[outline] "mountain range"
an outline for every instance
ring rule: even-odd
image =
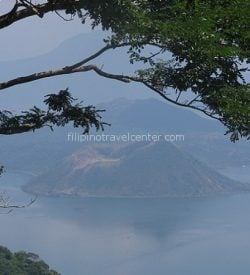
[[[40,106],[44,95],[69,87],[75,97],[89,99],[85,104],[96,104],[98,108],[107,110],[103,115],[103,121],[111,123],[111,127],[105,127],[104,134],[124,134],[128,133],[141,134],[153,133],[172,134],[180,134],[185,136],[185,141],[172,144],[165,144],[161,145],[165,154],[160,154],[160,145],[130,144],[95,144],[71,142],[67,139],[69,132],[81,134],[81,130],[69,126],[51,131],[47,128],[35,132],[12,136],[0,136],[0,150],[1,162],[7,170],[23,170],[39,176],[26,188],[35,192],[47,194],[52,193],[69,192],[69,186],[72,185],[72,195],[77,189],[81,194],[80,187],[83,180],[90,183],[101,182],[100,178],[106,179],[103,185],[106,193],[112,193],[107,185],[112,183],[111,176],[117,172],[117,178],[129,181],[128,175],[133,174],[137,177],[133,179],[137,184],[139,194],[143,193],[138,179],[141,175],[143,184],[150,180],[150,175],[147,171],[162,177],[155,179],[159,184],[159,191],[169,185],[164,180],[173,178],[172,192],[177,194],[176,188],[183,185],[183,195],[196,193],[191,188],[192,183],[197,191],[203,194],[214,193],[208,179],[213,180],[218,193],[222,183],[223,187],[226,179],[219,176],[215,169],[238,165],[250,165],[249,148],[249,141],[240,141],[234,144],[229,141],[229,137],[224,136],[225,128],[216,121],[202,117],[198,114],[183,108],[179,108],[157,99],[153,94],[149,93],[139,85],[129,85],[100,78],[96,81],[96,75],[87,73],[42,80],[14,87],[9,91],[1,94],[0,108],[15,111],[20,111],[36,105]],[[38,71],[67,65],[87,56],[101,47],[102,38],[99,33],[81,35],[64,42],[54,51],[31,59],[8,62],[2,62],[0,66],[5,68],[1,74],[0,79],[4,80]],[[114,58],[112,51],[108,52],[97,61],[97,65],[104,66],[105,70],[112,72],[122,68],[122,73],[131,72],[132,68],[127,62],[126,51],[121,51],[118,58]],[[87,168],[75,170],[78,164],[71,159],[78,155],[80,164],[85,153],[93,163]],[[108,152],[101,153],[107,147],[112,154],[118,153],[117,159],[113,159]],[[188,177],[187,171],[190,171],[189,189],[185,189],[185,181]],[[158,163],[147,163],[145,159],[153,159],[157,157]],[[145,176],[135,171],[135,166],[145,171]],[[182,166],[186,168],[181,177],[177,174]],[[200,190],[198,182],[208,185],[210,189],[206,190],[204,185]],[[104,159],[101,166],[95,159]],[[164,170],[160,163],[168,163]],[[173,160],[173,166],[170,158],[166,159],[169,154]],[[138,148],[145,146],[144,152]],[[165,194],[170,194],[171,192],[164,190]],[[203,177],[198,171],[203,171]],[[132,193],[133,188],[130,183],[130,188]],[[119,182],[120,186],[126,184]],[[116,185],[112,184],[114,191]],[[153,165],[158,165],[150,170]],[[154,194],[152,189],[149,193]],[[226,192],[230,191],[222,188]]]
[[[246,165],[250,164],[250,158],[249,154],[250,144],[246,141],[241,141],[234,143],[230,142],[228,137],[224,135],[225,129],[215,121],[201,117],[194,113],[188,110],[173,107],[164,102],[154,99],[136,100],[119,99],[97,106],[107,111],[103,114],[103,120],[112,124],[105,128],[104,134],[123,134],[130,133],[143,134],[152,133],[175,134],[183,134],[185,138],[184,142],[178,142],[176,143],[181,149],[207,165],[215,169],[238,165]],[[81,130],[70,127],[63,128],[55,128],[53,132],[48,128],[33,132],[11,136],[0,136],[0,149],[1,163],[5,166],[6,170],[25,170],[36,174],[41,172],[54,165],[69,155],[85,146],[87,143],[72,142],[68,141],[68,132],[82,134]],[[92,129],[91,134],[96,133]]]

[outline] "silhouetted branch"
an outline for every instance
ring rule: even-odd
[[[99,68],[95,65],[89,65],[83,66],[83,65],[96,58],[105,52],[110,49],[122,47],[129,45],[127,43],[123,43],[115,46],[113,45],[107,45],[92,55],[72,65],[52,70],[44,71],[35,73],[25,76],[18,77],[5,82],[0,83],[0,90],[6,89],[17,85],[35,81],[41,79],[57,76],[78,73],[83,72],[94,71],[99,75],[108,78],[113,79],[127,83],[131,81],[125,76],[113,74],[105,72]]]
[[[7,27],[20,20],[33,16],[38,16],[41,18],[46,14],[50,12],[55,11],[66,10],[68,6],[67,1],[47,1],[46,3],[38,4],[33,4],[29,1],[22,1],[20,2],[15,4],[15,5],[11,11],[1,16],[0,17],[0,29]],[[18,8],[24,6],[23,10]],[[76,0],[76,4],[80,3]]]
[[[35,106],[29,110],[24,112],[20,115],[15,115],[8,111],[0,111],[0,134],[5,135],[11,135],[30,131],[34,131],[43,127],[48,126],[53,130],[53,126],[64,126],[69,123],[72,123],[74,127],[79,127],[83,129],[83,133],[88,133],[91,127],[94,126],[97,130],[101,129],[102,130],[104,129],[104,125],[108,125],[110,124],[101,121],[102,118],[100,114],[103,110],[97,110],[93,105],[86,106],[82,106],[82,102],[75,104],[72,103],[77,100],[71,96],[67,88],[66,90],[62,90],[57,94],[50,94],[46,96],[44,102],[49,108],[45,111]]]
[[[37,196],[36,196],[30,200],[31,201],[26,204],[19,205],[17,204],[11,204],[10,202],[10,198],[4,195],[4,193],[0,193],[0,209],[7,209],[7,212],[1,213],[0,214],[8,214],[14,210],[15,209],[21,209],[26,208],[30,206],[37,200]]]

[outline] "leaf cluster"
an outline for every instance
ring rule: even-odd
[[[20,115],[15,115],[8,111],[0,111],[0,133],[3,134],[8,135],[16,133],[21,133],[30,131],[34,131],[43,127],[46,126],[50,127],[52,131],[54,126],[64,126],[67,124],[72,123],[74,127],[78,128],[79,127],[83,129],[83,134],[88,133],[91,127],[95,127],[97,131],[98,130],[103,130],[104,126],[109,124],[101,121],[102,118],[100,114],[103,110],[97,110],[93,105],[87,106],[83,106],[81,102],[74,104],[75,100],[71,95],[67,88],[66,90],[62,90],[57,94],[50,94],[46,96],[44,102],[48,109],[45,111],[35,106],[29,110],[24,112]]]
[[[43,261],[39,258],[39,256],[33,253],[22,252],[24,251],[13,253],[8,249],[6,247],[0,246],[0,273],[8,275],[8,274],[15,275],[26,275],[30,274],[37,275],[58,275],[60,274],[53,270],[50,270],[49,266]]]

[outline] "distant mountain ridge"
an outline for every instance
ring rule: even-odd
[[[181,195],[177,189],[181,186],[183,191],[182,195],[193,194],[197,195],[201,194],[224,193],[246,188],[221,176],[201,162],[213,167],[250,164],[249,148],[249,142],[239,142],[233,144],[223,135],[225,128],[216,121],[203,118],[193,112],[183,108],[179,108],[156,99],[156,95],[146,90],[141,85],[126,84],[101,78],[97,82],[95,73],[88,73],[41,80],[36,82],[14,87],[11,92],[3,93],[0,108],[5,109],[7,105],[11,111],[20,111],[41,104],[44,95],[52,92],[56,92],[63,88],[70,87],[73,97],[86,100],[85,104],[98,104],[105,101],[97,107],[108,111],[103,114],[103,120],[113,125],[105,128],[105,134],[144,133],[185,134],[185,141],[177,144],[178,148],[171,144],[166,144],[160,149],[154,144],[155,152],[141,143],[127,146],[110,145],[104,144],[97,146],[91,145],[92,149],[86,144],[67,141],[67,133],[72,130],[81,134],[81,130],[68,127],[57,129],[53,133],[47,128],[37,132],[14,136],[2,137],[0,149],[1,161],[8,171],[12,169],[25,170],[41,175],[26,189],[43,194],[75,194],[77,190],[83,192],[81,178],[86,177],[86,183],[97,182],[96,175],[99,177],[97,187],[99,194],[111,194],[111,185],[115,196],[118,195],[117,187],[111,179],[112,175],[129,180],[129,174],[134,173],[137,193],[144,196],[139,178],[143,177],[148,180],[150,170],[154,174],[154,169],[159,169],[155,182],[159,183],[158,193]],[[38,57],[12,62],[1,63],[5,69],[0,77],[4,80],[42,70],[64,66],[87,56],[101,46],[101,33],[79,35],[62,43],[56,50]],[[128,64],[125,51],[121,51],[118,58],[113,58],[111,50],[98,60],[97,65],[104,65],[106,70],[111,72],[122,67],[122,73],[131,72],[131,66]],[[171,192],[166,190],[167,186],[159,175],[168,175],[177,183],[175,189],[171,185]],[[119,182],[124,191],[122,196],[131,195],[132,185],[126,191],[125,183]],[[160,157],[159,166],[153,168],[154,162],[149,163],[145,160]],[[183,181],[191,177],[194,181],[195,191]],[[165,158],[174,150],[173,159],[174,166]],[[188,168],[182,174],[178,175],[178,170],[181,165]],[[136,167],[140,167],[141,171],[145,170],[148,174],[139,173]],[[147,192],[153,195],[153,191],[147,185]],[[92,190],[88,188],[85,195],[91,195]],[[169,163],[167,167],[160,166],[161,162]],[[199,187],[201,182],[207,183],[207,190],[204,185]],[[77,162],[73,161],[73,156],[79,156]],[[101,191],[100,183],[106,190]],[[163,157],[161,150],[166,153]],[[107,180],[104,184],[102,178]],[[199,171],[204,171],[201,176]],[[210,185],[211,181],[215,184]],[[227,182],[231,183],[224,186]]]
[[[67,157],[55,167],[53,167],[46,172],[37,177],[29,184],[24,187],[25,191],[42,195],[93,197],[192,197],[234,193],[235,192],[249,191],[250,187],[246,184],[238,183],[226,178],[182,151],[172,144],[167,142],[139,142],[127,144],[93,145],[79,150]]]
[[[250,164],[250,157],[249,155],[250,143],[245,141],[240,141],[234,144],[223,135],[224,131],[223,126],[212,120],[203,118],[194,113],[187,110],[173,107],[164,102],[155,99],[133,100],[129,100],[120,98],[104,104],[98,105],[97,108],[108,110],[103,114],[103,121],[111,123],[111,127],[105,127],[105,132],[97,132],[97,134],[123,134],[130,133],[143,134],[152,133],[175,134],[185,134],[185,141],[176,143],[183,150],[212,167],[226,167],[236,165],[245,165]],[[1,163],[8,169],[28,170],[37,173],[46,169],[47,166],[52,166],[86,145],[86,143],[70,142],[67,136],[69,132],[81,134],[81,129],[77,129],[70,127],[56,128],[53,133],[47,127],[41,130],[20,135],[8,136],[0,136],[1,143],[0,147]],[[95,130],[91,130],[91,134],[95,134]]]
[[[213,132],[217,131],[223,133],[223,126],[215,120],[209,119],[206,117],[202,117],[198,114],[188,109],[181,108],[160,100],[152,98],[141,100],[129,100],[124,98],[120,98],[103,104],[99,104],[97,107],[102,109],[106,109],[106,113],[104,113],[104,120],[111,123],[112,127],[106,129],[106,131],[122,131],[126,130],[133,131],[144,131],[152,132],[150,131],[165,133],[184,133],[199,132],[197,133],[206,132]]]

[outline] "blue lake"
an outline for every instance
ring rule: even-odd
[[[0,214],[0,244],[8,247],[13,250],[25,250],[37,253],[52,267],[64,275],[158,275],[250,275],[250,193],[230,196],[205,198],[157,199],[99,199],[39,198],[30,208],[14,211],[8,215]],[[6,173],[0,179],[0,188],[9,192],[13,201],[21,203],[29,202],[30,196],[22,192],[19,187],[30,178],[26,174],[18,173]],[[239,167],[223,171],[232,177],[250,182],[250,167]]]

